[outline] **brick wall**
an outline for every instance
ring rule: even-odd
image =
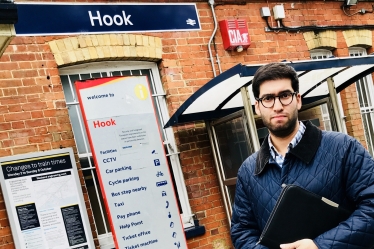
[[[66,107],[56,61],[48,42],[61,39],[69,36],[58,37],[15,37],[0,59],[0,156],[5,156],[47,150],[64,147],[75,147],[73,135]],[[306,60],[310,55],[302,33],[264,32],[266,22],[260,17],[259,8],[266,6],[273,7],[275,3],[260,2],[241,5],[219,5],[214,8],[218,20],[237,18],[245,19],[249,27],[249,33],[252,43],[248,50],[241,53],[224,51],[219,28],[215,37],[217,51],[212,47],[215,70],[212,69],[207,46],[214,27],[210,6],[204,1],[197,4],[202,30],[189,32],[146,33],[151,36],[160,37],[162,45],[162,59],[159,63],[162,83],[167,94],[167,101],[170,114],[173,114],[184,101],[214,76],[214,72],[219,75],[218,66],[215,57],[217,52],[224,71],[239,63],[254,64],[285,60]],[[207,231],[205,235],[188,240],[189,248],[206,249],[224,249],[233,248],[230,241],[228,222],[224,208],[206,128],[203,123],[195,123],[174,128],[179,150],[182,167],[192,210]],[[341,2],[312,1],[295,3],[285,2],[286,18],[283,23],[287,26],[316,25],[352,25],[373,24],[374,16],[370,14],[347,17],[340,8]],[[364,143],[363,130],[356,97],[355,87],[352,85],[341,93],[347,121],[348,132]],[[0,196],[0,248],[14,248],[3,200]],[[337,31],[337,47],[333,52],[335,56],[348,56],[348,49],[341,31]],[[94,235],[96,239],[88,195],[80,172],[83,191]],[[370,3],[361,3],[351,8],[351,14],[361,8],[371,9]],[[271,19],[270,24],[276,27],[276,22]]]
[[[353,84],[343,90],[341,93],[342,98],[342,102],[345,118],[346,123],[347,133],[352,136],[359,140],[365,147],[367,146],[365,138],[364,130],[361,117],[360,107],[357,98],[357,93],[355,84]]]
[[[212,248],[212,244],[219,244],[222,248],[229,248],[230,244],[227,216],[224,209],[221,193],[219,187],[216,170],[212,160],[212,152],[207,134],[206,129],[203,123],[198,123],[189,129],[183,129],[177,128],[176,134],[179,141],[180,155],[181,162],[189,197],[191,207],[201,225],[204,225],[207,232],[204,236],[194,238],[188,241],[189,248]]]
[[[16,37],[7,48],[5,52],[0,59],[0,136],[0,156],[5,156],[70,147],[75,148],[75,143],[57,67],[56,63],[47,42],[53,38],[35,37]],[[0,210],[0,248],[14,248],[13,240],[11,234],[4,203],[1,195]],[[82,188],[90,219],[92,231],[94,232],[93,220],[87,193],[84,184]],[[83,182],[81,171],[78,171],[82,182]]]

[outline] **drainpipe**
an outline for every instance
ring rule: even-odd
[[[208,49],[211,63],[213,71],[214,77],[216,77],[216,73],[215,68],[214,61],[211,49],[211,44],[214,37],[216,33],[217,29],[217,21],[214,9],[214,0],[210,0],[208,1],[211,7],[213,19],[214,19],[214,29],[211,37],[210,38],[208,45]],[[222,72],[218,55],[216,52],[216,60],[219,68],[219,72],[222,73]]]

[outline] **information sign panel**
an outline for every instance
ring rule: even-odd
[[[66,149],[56,150],[5,157],[0,158],[0,181],[13,236],[16,248],[25,249],[65,249],[69,248],[80,249],[94,249],[94,245],[83,196],[76,168],[73,151],[70,147]]]
[[[150,93],[146,76],[130,76],[128,77],[114,77],[76,82],[77,91],[92,150],[98,170],[98,175],[105,202],[110,219],[112,231],[117,249],[148,248],[165,248],[172,249],[187,248],[184,233],[168,167]]]

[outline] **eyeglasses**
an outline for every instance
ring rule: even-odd
[[[278,98],[280,102],[283,106],[286,106],[292,103],[294,95],[295,95],[299,92],[296,91],[294,92],[286,92],[282,93],[277,96],[271,95],[267,95],[261,98],[254,98],[258,101],[266,108],[271,108],[273,107],[275,103],[275,99]]]

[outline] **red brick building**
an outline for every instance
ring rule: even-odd
[[[90,151],[85,142],[85,134],[78,121],[79,113],[69,82],[80,79],[116,75],[126,75],[139,73],[149,75],[153,80],[154,91],[159,107],[161,126],[196,91],[215,76],[238,64],[260,64],[285,60],[292,61],[326,58],[331,56],[342,57],[366,55],[373,52],[372,44],[374,19],[371,2],[360,2],[353,6],[342,8],[342,1],[271,2],[261,1],[256,2],[223,0],[214,2],[214,15],[209,1],[178,1],[178,3],[195,3],[201,29],[193,31],[168,31],[162,32],[118,33],[43,35],[19,35],[13,30],[14,24],[0,24],[0,30],[5,38],[3,45],[4,51],[0,58],[0,157],[70,147],[74,148],[86,204],[96,248],[114,248],[104,213],[99,207],[101,197],[96,185],[94,170],[82,170],[92,166]],[[200,226],[206,227],[204,234],[187,239],[188,247],[200,249],[233,249],[230,239],[228,214],[224,202],[230,203],[228,193],[222,193],[222,178],[217,170],[222,166],[216,165],[206,125],[203,121],[170,128],[164,132],[165,149],[170,159],[183,222],[186,228],[194,226],[193,220],[198,220]],[[374,99],[371,80],[364,80],[359,88],[353,84],[341,92],[340,97],[347,133],[358,139],[373,153],[372,141],[374,137],[371,104]],[[241,52],[225,51],[219,26],[214,36],[215,20],[245,19],[251,43],[248,49]],[[277,30],[279,26],[272,13],[268,20],[270,25],[276,31],[266,31],[267,23],[260,13],[261,7],[269,7],[271,11],[275,5],[283,5],[286,14],[282,22],[285,27],[326,26],[325,30]],[[3,200],[0,204],[0,248],[15,248],[14,242],[17,238],[12,236],[5,206]],[[319,118],[322,129],[330,126],[328,112],[319,105],[302,113],[305,118]],[[77,3],[92,4],[98,1],[63,1],[62,4]],[[157,3],[170,4],[177,1],[141,1],[141,3]],[[15,1],[16,5],[38,1]],[[210,58],[208,46],[212,50],[212,62]],[[125,1],[109,2],[114,5]],[[259,129],[262,122],[257,122]]]

